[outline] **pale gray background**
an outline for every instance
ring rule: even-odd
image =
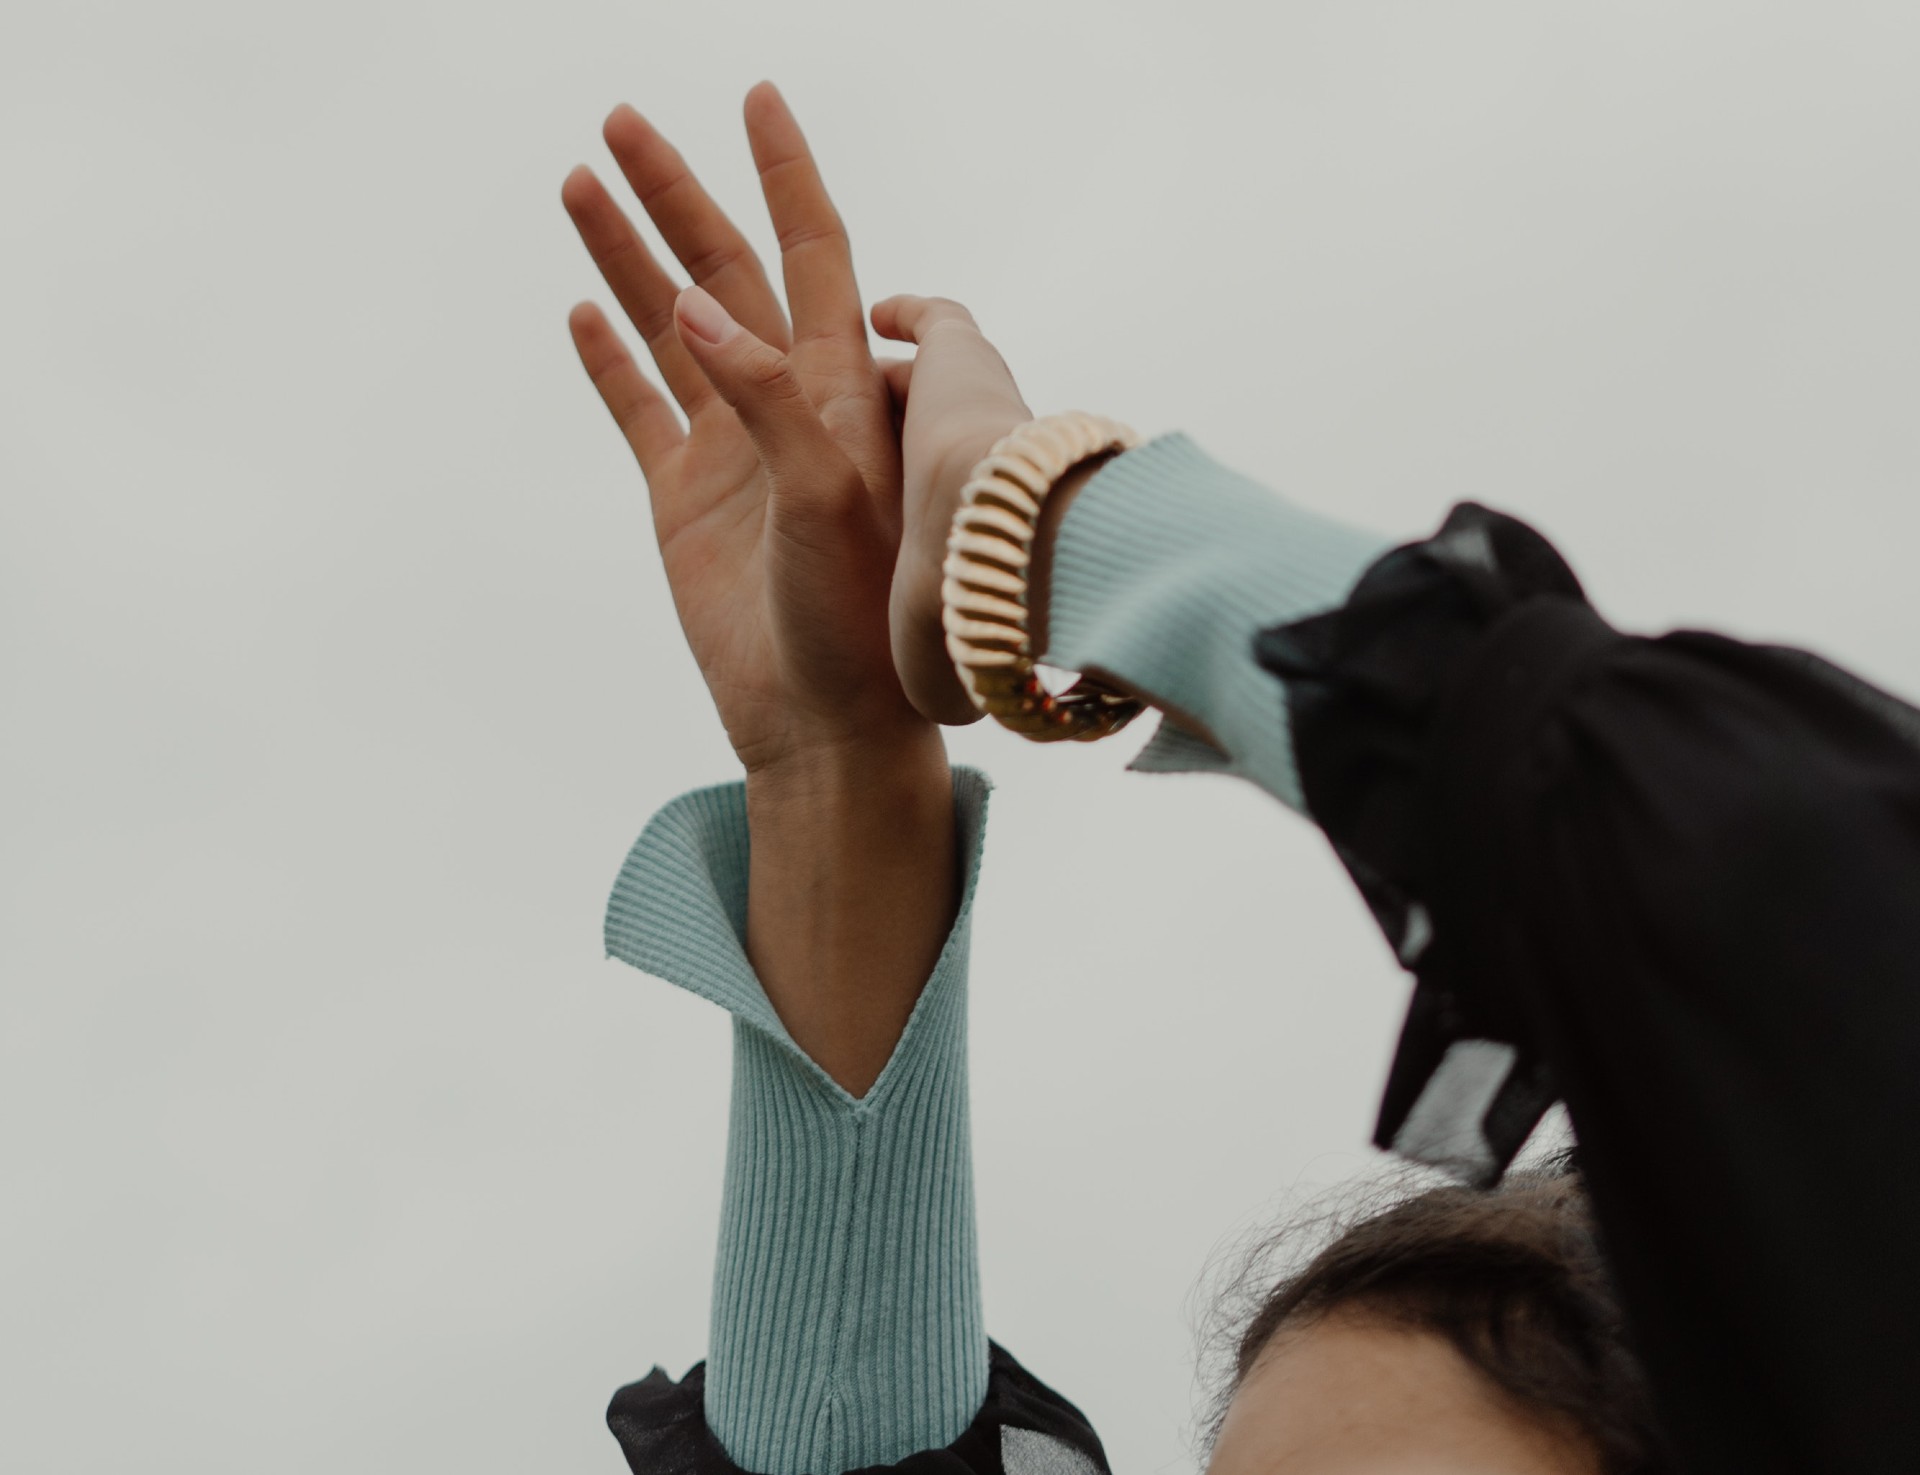
[[[1080,406],[1167,431],[1315,505],[1411,538],[1467,496],[1525,515],[1566,549],[1604,612],[1634,629],[1690,623],[1810,645],[1911,696],[1920,686],[1912,607],[1920,377],[1920,10],[1904,4],[881,4],[119,3],[10,12],[0,32],[0,775],[0,1465],[11,1471],[618,1471],[601,1411],[617,1383],[701,1357],[722,1155],[728,1038],[721,1013],[602,956],[601,905],[627,847],[656,806],[732,763],[671,613],[636,467],[576,362],[564,318],[582,296],[612,306],[557,199],[565,172],[586,160],[631,208],[598,127],[626,99],[673,138],[765,250],[773,245],[739,120],[742,94],[763,75],[784,86],[851,227],[864,292],[956,295],[1000,343],[1039,412]],[[1196,1276],[1223,1239],[1375,1161],[1363,1146],[1406,987],[1316,830],[1233,780],[1121,775],[1143,734],[1064,752],[975,727],[951,746],[999,780],[974,949],[975,1122],[990,1329],[1084,1405],[1126,1471],[1184,1468]]]

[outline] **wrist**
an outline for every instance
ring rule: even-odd
[[[750,812],[757,804],[767,810],[874,807],[883,792],[917,787],[944,792],[951,776],[939,727],[911,714],[897,728],[879,727],[855,733],[839,733],[786,743],[778,756],[746,765],[744,778]]]

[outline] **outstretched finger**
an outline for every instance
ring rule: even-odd
[[[760,458],[773,499],[790,513],[816,523],[838,523],[851,508],[864,502],[865,488],[859,473],[827,429],[809,395],[795,375],[788,355],[756,338],[698,286],[690,286],[680,295],[677,306],[679,330],[689,349],[722,398],[733,408]]]
[[[569,314],[569,327],[581,362],[636,456],[651,490],[659,483],[666,458],[678,450],[687,438],[673,409],[663,394],[647,380],[599,308],[591,302],[579,302]]]
[[[796,344],[811,339],[838,339],[865,347],[866,337],[848,237],[843,222],[828,195],[808,145],[784,99],[771,81],[762,81],[748,92],[743,110],[754,160],[782,253],[782,265]]]
[[[603,124],[603,138],[644,209],[692,280],[728,307],[730,314],[764,340],[784,349],[790,341],[786,315],[749,243],[694,175],[677,149],[631,106],[624,103],[615,108]]]
[[[614,295],[650,351],[670,392],[690,419],[706,404],[716,401],[713,389],[681,344],[673,324],[673,301],[679,289],[657,262],[632,225],[589,168],[581,164],[568,175],[561,188],[562,201],[589,252]]]

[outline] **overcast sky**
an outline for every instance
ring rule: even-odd
[[[610,1472],[624,1467],[601,1416],[616,1385],[703,1357],[727,1098],[728,1028],[721,1012],[602,955],[601,908],[629,844],[662,802],[735,769],[669,605],[638,470],[573,355],[565,316],[585,296],[618,313],[558,202],[566,172],[586,161],[638,215],[599,134],[622,100],[654,120],[774,261],[740,117],[745,90],[772,76],[793,105],[852,233],[862,291],[957,296],[1002,348],[1037,413],[1081,407],[1198,443],[1276,489],[1394,537],[1422,537],[1463,497],[1517,513],[1559,543],[1603,612],[1630,630],[1694,625],[1809,646],[1910,697],[1920,692],[1913,567],[1920,536],[1920,10],[1901,4],[1182,3],[728,4],[355,0],[305,7],[115,1],[10,14],[0,37],[0,1165],[0,1465],[28,1472]],[[950,745],[997,780],[973,950],[974,1125],[989,1332],[1089,1413],[1122,1470],[1186,1470],[1199,1278],[1209,1255],[1316,1189],[1377,1167],[1366,1142],[1407,985],[1316,829],[1230,778],[1123,774],[1146,728],[1095,746],[1041,749],[983,723]]]

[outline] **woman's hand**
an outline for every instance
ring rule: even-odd
[[[885,1066],[950,931],[959,889],[951,778],[938,728],[912,707],[894,671],[887,611],[900,533],[901,460],[889,383],[870,354],[847,238],[798,127],[775,88],[762,82],[745,99],[746,129],[781,249],[792,329],[753,253],[666,141],[630,108],[615,109],[604,138],[662,236],[699,285],[679,291],[588,169],[573,171],[561,199],[688,421],[683,431],[669,401],[645,379],[598,308],[583,302],[569,316],[580,358],[639,461],[651,494],[654,524],[679,618],[735,751],[744,765],[750,842],[746,950],[767,995],[795,1042],[853,1096],[865,1094]]]
[[[979,718],[947,654],[941,616],[941,589],[947,537],[962,488],[973,466],[1010,430],[1033,418],[1006,364],[963,305],[945,298],[898,295],[874,304],[870,318],[880,336],[918,345],[915,359],[888,363],[884,371],[897,399],[904,401],[901,442],[904,464],[904,529],[890,600],[892,654],[907,696],[922,714],[952,726]]]
[[[923,725],[902,691],[889,650],[887,610],[900,527],[901,462],[888,383],[870,353],[846,235],[797,124],[773,85],[762,82],[746,95],[745,124],[782,255],[792,328],[755,254],[664,137],[625,104],[607,118],[603,137],[652,220],[698,286],[681,292],[589,169],[574,169],[563,185],[561,201],[689,423],[683,431],[670,401],[644,377],[597,305],[581,302],[568,319],[581,360],[640,463],[650,492],[654,525],[679,618],[732,745],[750,774],[813,762],[815,754],[901,742],[924,745]]]

